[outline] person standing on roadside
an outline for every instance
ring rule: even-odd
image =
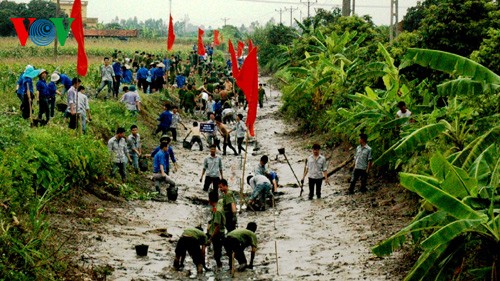
[[[217,190],[218,184],[221,178],[223,180],[223,172],[222,159],[216,155],[216,146],[211,144],[210,149],[210,155],[204,159],[202,174],[200,178],[201,183],[205,174],[206,174],[205,179],[203,190],[208,192],[210,184],[213,184],[213,190]]]
[[[104,63],[101,67],[100,69],[101,75],[101,82],[100,86],[97,90],[96,95],[95,93],[95,98],[97,98],[99,93],[101,92],[104,87],[107,87],[108,92],[105,98],[109,98],[110,96],[111,91],[113,91],[113,83],[116,79],[115,77],[115,73],[113,68],[110,64],[108,56],[104,58]]]
[[[306,175],[309,174],[308,180],[309,182],[309,200],[313,200],[315,186],[316,188],[316,195],[319,200],[321,197],[321,190],[323,179],[328,184],[327,170],[327,166],[326,159],[323,155],[320,155],[320,145],[316,143],[313,146],[313,154],[307,158],[307,163],[305,171],[301,182],[303,183]]]
[[[222,203],[226,220],[226,228],[228,232],[234,230],[237,226],[237,215],[236,200],[234,195],[232,191],[228,187],[228,183],[226,179],[220,179],[218,186],[223,195],[222,199]]]
[[[260,83],[258,89],[258,97],[259,107],[262,108],[263,106],[264,99],[265,97],[267,102],[267,97],[264,90],[263,85],[264,84]]]
[[[127,160],[132,162],[130,156],[128,152],[127,143],[125,137],[125,128],[119,127],[116,132],[115,136],[111,138],[108,142],[108,150],[111,152],[113,161],[113,167],[110,176],[114,177],[116,173],[116,170],[119,170],[123,182],[126,182],[126,168]]]
[[[123,59],[119,58],[117,59],[116,59],[112,66],[115,76],[114,82],[113,85],[113,94],[114,98],[117,98],[119,93],[119,89],[121,81],[121,78],[123,74],[122,67],[121,62],[122,64],[122,60]]]
[[[51,79],[51,83],[50,81],[48,85],[49,97],[49,107],[50,117],[53,118],[55,114],[55,110],[56,94],[58,95],[62,95],[61,94],[57,89],[57,86],[55,81],[53,81],[53,78],[54,74],[52,74]],[[70,83],[71,85],[71,80]]]
[[[136,174],[139,173],[139,159],[142,155],[142,145],[140,136],[138,132],[138,126],[136,125],[132,125],[130,129],[131,129],[131,133],[127,138],[127,144],[129,152],[129,154],[132,160],[131,162]]]
[[[48,123],[50,119],[49,104],[49,90],[48,86],[46,82],[47,72],[45,69],[40,69],[40,72],[38,76],[39,80],[36,84],[38,103],[39,101],[39,109],[38,118],[41,122],[44,112],[46,116],[46,120],[41,124],[46,124]]]
[[[355,165],[350,185],[348,192],[348,194],[354,194],[354,190],[357,180],[361,178],[361,183],[360,192],[366,192],[367,190],[366,186],[368,174],[371,168],[372,164],[372,154],[371,156],[372,151],[371,147],[369,147],[367,143],[368,137],[366,134],[362,133],[359,140],[360,145],[357,146],[355,155],[354,159]]]
[[[234,128],[228,133],[230,133],[235,130],[236,132],[237,142],[238,154],[241,154],[241,151],[246,151],[243,147],[242,145],[246,135],[246,129],[247,131],[246,125],[243,121],[243,115],[241,114],[237,114],[236,119],[236,124]]]

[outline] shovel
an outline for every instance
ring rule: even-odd
[[[301,186],[301,183],[297,177],[285,153],[285,148],[281,148],[279,149],[278,150],[279,154],[284,156],[284,157],[292,172],[297,182],[299,187]]]

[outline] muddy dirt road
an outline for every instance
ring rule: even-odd
[[[377,258],[370,252],[370,247],[408,220],[392,210],[397,202],[397,192],[384,192],[384,196],[396,198],[383,206],[378,203],[380,199],[378,193],[386,187],[373,188],[366,194],[345,195],[347,169],[330,177],[330,186],[323,186],[323,199],[307,200],[307,186],[300,199],[295,179],[282,155],[277,158],[278,148],[285,147],[287,156],[297,175],[301,179],[304,164],[303,159],[312,152],[305,149],[306,141],[292,133],[296,128],[280,119],[277,114],[280,103],[279,92],[266,90],[270,98],[259,111],[256,126],[256,133],[261,149],[253,153],[253,145],[249,146],[246,171],[252,171],[262,155],[267,154],[270,159],[270,168],[279,174],[282,195],[277,197],[276,209],[269,208],[263,212],[244,211],[238,216],[239,227],[245,227],[248,222],[254,221],[258,223],[257,235],[259,242],[254,269],[235,273],[234,280],[398,280],[402,278],[396,267],[400,257],[396,256],[383,259]],[[88,266],[108,265],[114,270],[107,280],[230,280],[227,257],[223,258],[224,267],[218,271],[207,272],[197,278],[191,258],[187,256],[184,271],[178,272],[172,268],[175,245],[183,229],[201,224],[205,229],[209,214],[208,206],[199,204],[199,199],[207,199],[207,194],[202,191],[200,180],[202,160],[208,155],[208,150],[199,151],[196,144],[192,151],[184,150],[181,143],[176,143],[175,150],[180,170],[172,174],[179,187],[179,199],[175,202],[134,201],[117,208],[104,208],[106,216],[114,218],[94,231],[83,233],[87,238],[88,246],[83,250],[82,260]],[[223,157],[224,175],[229,180],[229,188],[238,192],[242,169],[242,158],[229,153]],[[137,257],[134,246],[143,243],[149,245],[148,257]],[[207,256],[207,265],[215,270],[215,263],[212,257],[213,252],[209,250]],[[330,167],[346,159],[335,159],[330,162]],[[181,140],[186,132],[181,131]],[[278,258],[276,261],[275,244]],[[245,190],[251,191],[246,185]]]

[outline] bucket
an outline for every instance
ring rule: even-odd
[[[192,146],[190,142],[185,140],[183,142],[183,148],[187,149],[191,149]]]
[[[167,196],[170,201],[176,201],[176,200],[178,196],[178,188],[174,186],[169,186],[169,188],[167,188]]]
[[[147,256],[148,248],[150,246],[143,244],[139,245],[137,245],[135,246],[136,252],[137,255],[140,256]]]

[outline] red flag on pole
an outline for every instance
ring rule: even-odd
[[[214,30],[214,44],[215,46],[219,46],[220,45],[219,36],[219,32],[218,30]]]
[[[202,38],[204,34],[204,31],[202,29],[198,28],[198,55],[202,56],[205,55],[206,51],[204,47],[203,40]]]
[[[170,15],[168,31],[167,49],[168,51],[172,50],[174,44],[175,38],[176,37],[174,31],[173,19],[171,15]]]
[[[84,40],[84,33],[83,28],[82,13],[81,0],[75,0],[73,4],[70,17],[75,19],[72,24],[71,28],[73,35],[78,44],[77,72],[80,76],[86,76],[88,68],[88,60],[87,55],[85,51]]]
[[[250,38],[248,44],[249,48],[249,52],[254,48],[253,45],[253,43],[251,39]]]
[[[244,45],[244,43],[240,41],[238,41],[237,52],[237,57],[241,57],[243,53]]]
[[[253,48],[249,53],[242,66],[236,79],[237,84],[243,91],[246,97],[248,104],[247,120],[246,123],[249,130],[250,135],[253,136],[255,135],[254,130],[254,125],[256,118],[257,113],[258,97],[258,75],[257,52],[257,48]]]
[[[228,44],[229,46],[229,52],[231,56],[232,72],[233,77],[237,77],[239,72],[238,63],[236,56],[236,55],[233,44],[232,43],[230,39]]]

